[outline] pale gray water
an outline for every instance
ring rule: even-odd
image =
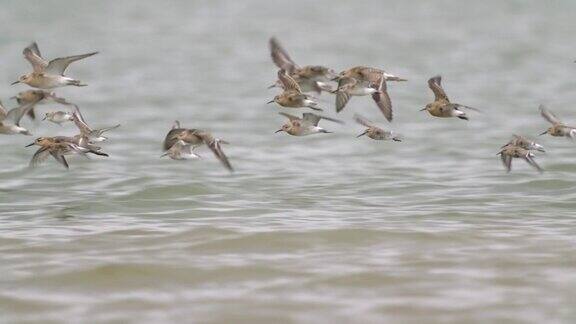
[[[29,69],[20,52],[30,41],[37,40],[46,58],[98,50],[102,53],[72,66],[67,73],[88,83],[90,87],[61,89],[58,93],[81,105],[85,116],[95,127],[123,123],[104,146],[111,158],[72,159],[69,173],[51,160],[32,172],[25,168],[35,149],[23,148],[32,138],[21,136],[0,136],[0,322],[156,323],[161,322],[262,323],[572,323],[576,321],[576,163],[576,145],[560,138],[538,138],[548,151],[536,159],[547,171],[541,176],[520,160],[514,162],[514,172],[506,175],[495,153],[513,132],[534,136],[549,127],[536,110],[543,102],[568,122],[576,124],[575,1],[319,1],[258,1],[7,1],[2,3],[0,45],[0,95],[3,101],[27,87],[8,85]],[[389,85],[396,113],[393,125],[386,123],[369,98],[355,98],[340,116],[348,125],[324,124],[337,133],[300,138],[273,133],[284,121],[277,107],[265,104],[276,92],[265,89],[277,73],[267,53],[267,39],[275,34],[299,64],[325,64],[339,70],[359,64],[378,67],[410,79],[407,83]],[[224,148],[238,172],[230,176],[206,149],[203,161],[179,162],[159,159],[161,140],[175,118],[186,126],[206,128],[232,143]],[[432,97],[425,80],[439,72],[452,100],[484,109],[484,114],[470,113],[471,121],[435,119],[419,111]],[[354,138],[362,129],[351,120],[354,110],[405,135],[404,143],[380,142]],[[33,129],[36,136],[73,135],[74,127],[43,124]],[[323,94],[322,104],[333,115],[333,99]]]

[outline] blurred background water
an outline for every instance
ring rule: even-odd
[[[72,65],[67,74],[90,84],[85,88],[64,88],[56,93],[80,105],[88,122],[96,127],[122,123],[103,146],[111,158],[71,158],[69,173],[51,159],[34,171],[26,168],[35,148],[23,148],[34,138],[22,136],[0,136],[0,322],[123,322],[298,323],[351,322],[376,323],[572,323],[576,321],[576,178],[576,147],[566,139],[534,136],[549,127],[536,110],[542,102],[569,123],[576,123],[575,2],[567,1],[230,1],[2,1],[0,45],[0,96],[7,106],[15,105],[8,98],[27,87],[8,85],[30,69],[20,52],[35,39],[46,58],[97,51],[101,54]],[[284,121],[277,107],[265,104],[277,91],[265,89],[275,78],[276,70],[268,55],[267,40],[275,34],[298,64],[323,64],[340,70],[357,65],[375,66],[410,80],[388,85],[396,115],[392,125],[386,122],[369,98],[354,98],[338,117],[348,122],[343,126],[326,122],[324,126],[336,133],[299,138],[274,133]],[[187,127],[203,128],[232,143],[224,148],[237,171],[229,175],[208,150],[200,150],[203,160],[182,162],[159,159],[161,140],[176,118]],[[515,161],[513,173],[506,175],[496,153],[514,132],[538,139],[548,151],[536,157],[546,172],[541,176],[522,161]],[[483,109],[483,114],[470,113],[470,121],[433,118],[419,110],[433,98],[425,80],[436,74],[443,75],[443,84],[451,100]],[[405,136],[402,143],[355,139],[363,129],[351,120],[355,111]],[[37,136],[74,135],[75,127],[23,121]],[[333,117],[333,98],[323,93],[320,102]],[[40,106],[41,113],[62,107]]]

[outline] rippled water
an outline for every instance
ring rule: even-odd
[[[120,322],[321,323],[325,322],[466,323],[573,323],[576,319],[576,184],[575,145],[563,139],[539,137],[547,152],[536,157],[546,172],[541,176],[519,160],[507,175],[495,154],[514,132],[534,137],[548,126],[536,109],[543,102],[564,119],[576,124],[576,72],[574,39],[576,2],[568,1],[378,1],[352,2],[320,0],[316,1],[180,1],[6,2],[0,14],[1,97],[4,101],[25,87],[8,85],[29,68],[20,50],[35,39],[46,57],[100,50],[100,54],[75,64],[68,73],[88,83],[90,87],[61,89],[57,93],[80,104],[88,121],[95,126],[122,123],[104,146],[111,158],[71,159],[68,173],[52,160],[32,171],[25,168],[35,149],[23,148],[32,138],[21,136],[0,136],[0,322]],[[410,80],[388,86],[395,108],[395,121],[388,125],[368,98],[354,98],[340,117],[347,125],[325,124],[334,134],[299,138],[273,133],[284,121],[277,107],[265,104],[276,92],[265,88],[276,76],[267,51],[267,39],[275,34],[299,64],[325,64],[339,70],[356,65],[376,66]],[[159,158],[161,140],[175,118],[187,126],[207,129],[232,143],[224,148],[238,172],[229,175],[207,150],[201,150],[204,160],[180,163]],[[471,121],[435,119],[418,110],[432,99],[425,80],[441,72],[444,86],[452,100],[483,109],[483,114],[471,113]],[[373,141],[354,138],[362,129],[350,119],[355,110],[405,136],[403,143]],[[72,135],[75,127],[27,123],[37,136]],[[323,94],[320,101],[332,113],[333,99]]]

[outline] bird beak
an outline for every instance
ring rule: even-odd
[[[273,103],[276,101],[272,100],[268,102],[266,103],[268,104]]]
[[[360,134],[361,135],[355,136],[358,138],[365,135],[368,131],[366,131]]]
[[[538,135],[540,136],[544,135],[548,133],[548,130],[546,130],[546,131]]]
[[[275,84],[277,83],[273,84],[267,87],[267,89],[271,89],[276,87],[277,85]]]
[[[427,109],[425,106],[424,108],[419,110],[419,111],[423,111],[427,110]]]
[[[20,81],[16,81],[12,83],[10,84],[13,85],[20,83]]]
[[[31,143],[25,146],[25,147],[29,147],[35,145],[34,141],[33,143]]]
[[[280,129],[275,132],[275,133],[282,132],[284,130]]]
[[[47,116],[46,116],[42,119],[43,121],[47,119]]]
[[[161,158],[168,155],[168,153],[165,153],[161,155],[160,158]]]
[[[10,99],[18,99],[18,97],[17,96],[14,96],[10,97]]]

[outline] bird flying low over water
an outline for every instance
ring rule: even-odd
[[[86,84],[82,84],[81,81],[64,76],[64,72],[70,64],[74,62],[99,53],[97,52],[58,58],[52,60],[48,62],[43,59],[36,43],[34,42],[23,50],[23,55],[33,67],[33,72],[23,75],[16,81],[11,84],[24,83],[34,88],[49,89],[71,85],[74,86],[86,86]]]
[[[512,159],[516,158],[520,158],[526,161],[530,165],[536,169],[542,174],[543,170],[535,161],[534,158],[534,154],[529,150],[519,146],[508,144],[503,147],[498,154],[501,158],[503,164],[508,172],[510,172],[512,168]]]
[[[428,82],[429,87],[435,95],[435,100],[431,103],[427,104],[425,108],[421,109],[421,111],[428,111],[429,114],[436,117],[446,118],[451,117],[456,117],[465,120],[469,119],[465,113],[460,109],[463,108],[478,111],[478,109],[456,103],[452,103],[449,99],[441,85],[441,76],[437,75],[429,79]]]
[[[47,112],[44,117],[43,120],[47,120],[60,126],[62,126],[62,122],[63,123],[74,120],[73,119],[73,114],[69,112],[65,111],[54,111],[50,112]]]
[[[336,111],[339,112],[344,108],[352,96],[362,96],[371,95],[375,103],[388,121],[392,121],[393,117],[392,104],[387,89],[386,81],[405,81],[407,80],[386,73],[382,70],[363,66],[357,66],[342,72],[335,78],[338,82],[338,87],[334,92],[336,95]]]
[[[42,137],[38,138],[26,147],[36,145],[40,146],[33,156],[30,162],[30,167],[35,167],[47,159],[48,156],[50,155],[67,169],[69,169],[69,165],[64,156],[74,154],[79,154],[84,156],[88,153],[107,157],[109,155],[102,152],[91,148],[79,145],[76,139],[71,137],[55,136],[57,137]]]
[[[163,152],[170,151],[175,145],[179,145],[173,150],[188,150],[183,145],[190,145],[195,147],[205,145],[212,151],[219,161],[223,164],[225,168],[232,172],[233,168],[222,149],[221,144],[228,144],[228,142],[222,140],[214,137],[208,132],[200,129],[190,129],[182,128],[177,120],[176,120],[172,128],[165,137],[163,144]],[[170,153],[166,154],[171,157],[177,153]],[[177,147],[181,145],[181,149]]]
[[[281,129],[277,130],[276,133],[283,131],[291,135],[296,136],[304,136],[319,133],[332,133],[317,125],[321,119],[329,120],[336,123],[343,124],[343,122],[339,120],[323,116],[317,115],[313,113],[304,113],[302,118],[285,113],[278,113],[288,118],[288,122],[281,127]]]
[[[368,128],[364,132],[356,137],[360,137],[365,135],[370,138],[376,140],[391,140],[399,142],[401,141],[401,137],[398,135],[390,131],[387,131],[374,125],[374,124],[367,119],[363,117],[358,114],[354,114],[354,118],[356,122]]]
[[[286,71],[299,85],[303,92],[309,92],[313,91],[319,93],[322,91],[332,91],[332,88],[329,83],[330,81],[335,75],[334,71],[326,67],[318,65],[311,65],[300,67],[292,60],[284,48],[280,44],[276,38],[272,37],[269,42],[270,53],[273,61],[278,68]],[[282,82],[279,80],[269,88],[277,86],[283,86]]]
[[[37,102],[36,105],[44,104],[53,102],[58,103],[62,105],[74,105],[63,98],[56,96],[54,92],[47,92],[49,91],[31,89],[31,90],[22,91],[15,96],[11,97],[11,99],[15,99],[19,105],[23,105],[32,102]],[[35,118],[35,112],[34,107],[29,110],[27,115],[34,120]]]
[[[540,105],[539,109],[542,117],[553,125],[544,132],[539,135],[548,134],[552,136],[559,137],[566,137],[573,140],[576,136],[576,127],[569,126],[562,123],[560,119],[557,117],[543,105]]]
[[[518,135],[514,134],[509,142],[503,146],[501,147],[503,148],[507,146],[517,146],[523,148],[527,150],[536,150],[541,152],[545,152],[544,147],[541,145],[525,137]]]
[[[187,143],[182,140],[177,140],[163,155],[162,153],[161,157],[168,156],[174,160],[183,160],[200,159],[201,156],[193,152],[193,151],[196,146],[192,146],[192,145]]]
[[[29,112],[34,106],[37,102],[30,102],[7,111],[0,101],[0,134],[5,134],[10,135],[15,134],[32,135],[28,130],[20,126],[20,122],[23,116]]]
[[[107,137],[103,136],[103,133],[116,128],[122,126],[119,124],[109,127],[98,129],[94,129],[90,128],[84,119],[81,113],[79,108],[76,106],[74,111],[72,115],[72,120],[80,131],[83,136],[87,137],[90,141],[101,142],[107,140]]]
[[[302,108],[306,107],[314,110],[321,111],[322,109],[317,107],[318,103],[312,99],[312,97],[302,92],[298,84],[291,76],[287,74],[285,70],[278,70],[278,78],[282,84],[283,92],[280,94],[275,96],[268,104],[272,103],[276,103],[283,107],[290,108]]]

